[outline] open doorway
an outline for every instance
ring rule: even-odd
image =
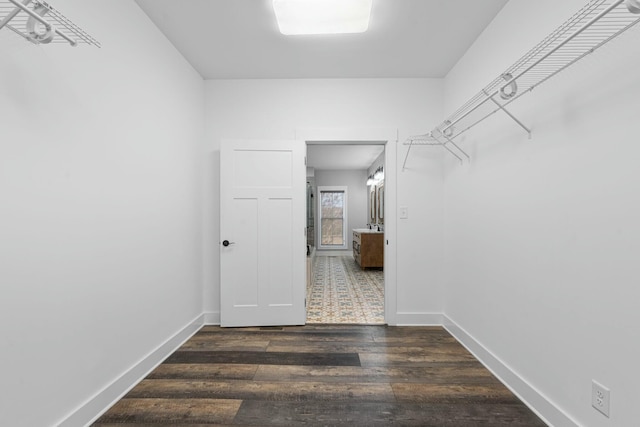
[[[307,242],[308,246],[307,267],[307,323],[385,324],[385,281],[384,262],[385,238],[384,195],[385,146],[383,142],[333,143],[319,143],[307,142]]]

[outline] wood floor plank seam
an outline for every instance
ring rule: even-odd
[[[241,364],[265,364],[288,365],[316,365],[339,366],[360,366],[360,360],[359,355],[355,353],[285,352],[258,352],[198,351],[178,350],[163,362],[168,364],[177,363],[186,363],[201,364],[216,363]]]

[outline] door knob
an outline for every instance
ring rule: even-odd
[[[235,244],[235,242],[229,242],[228,240],[224,240],[222,243],[222,245],[226,247],[230,245]]]

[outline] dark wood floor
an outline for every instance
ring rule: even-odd
[[[94,426],[211,425],[278,426],[311,425],[333,426],[338,425],[368,426],[383,425],[437,426],[546,426],[538,418],[452,337],[441,327],[401,327],[328,325],[299,327],[225,329],[207,326],[202,329],[99,419]]]

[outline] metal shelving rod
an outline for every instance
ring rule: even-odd
[[[47,3],[41,0],[0,0],[0,29],[6,27],[27,40],[36,44],[42,44],[63,42],[75,46],[79,43],[85,43],[100,47],[100,43]]]
[[[16,0],[8,0],[12,3],[18,8],[25,12],[31,17],[41,23],[48,31],[52,29],[57,34],[67,40],[72,46],[76,46],[76,42],[65,34],[53,26],[46,20]]]
[[[500,110],[501,110],[505,113],[511,118],[528,133],[530,139],[531,137],[531,130],[526,126],[510,112],[492,96],[490,98],[492,102],[496,104]]]
[[[16,7],[13,11],[6,15],[4,19],[0,22],[0,30],[4,27],[20,12],[20,8]],[[29,4],[31,0],[25,0],[23,5],[25,5]]]
[[[446,143],[441,145],[448,151],[457,158],[458,158],[462,165],[463,162],[463,159],[459,156],[446,145]]]
[[[510,79],[508,83],[495,90],[490,94],[483,90],[483,92],[487,98],[470,110],[464,116],[442,128],[443,132],[452,127],[463,118],[472,113],[486,101],[491,100],[495,103],[530,134],[531,134],[530,130],[518,120],[505,110],[502,107],[493,97],[500,95],[501,91],[505,89],[535,67],[540,64],[571,41],[582,33],[588,28],[626,0],[616,0],[613,4],[588,22],[559,44],[540,58],[526,68]]]
[[[531,136],[530,129],[505,108],[510,104],[560,72],[582,59],[640,22],[640,2],[636,0],[590,0],[586,5],[530,50],[483,89],[475,95],[429,133],[432,136],[441,135],[445,138],[436,137],[432,143],[415,145],[440,145],[444,147],[459,136],[498,111],[503,111]]]
[[[411,149],[413,146],[413,140],[410,140],[409,146],[406,153],[403,164],[402,169],[403,172],[406,168],[406,165]]]
[[[589,21],[576,31],[570,36],[559,44],[554,48],[518,74],[513,77],[512,81],[516,81],[521,77],[548,58],[563,47],[581,34],[590,27],[626,0],[616,0],[614,3]],[[505,89],[509,84],[502,86],[502,88],[491,95],[491,97],[498,95],[502,89]]]
[[[447,149],[453,154],[455,155],[447,146],[446,144],[449,143],[452,145],[461,153],[466,157],[469,162],[470,160],[470,156],[463,150],[451,139],[445,135],[441,135],[446,139],[447,142],[446,142],[442,145]],[[455,156],[457,157],[462,161],[461,157]]]

